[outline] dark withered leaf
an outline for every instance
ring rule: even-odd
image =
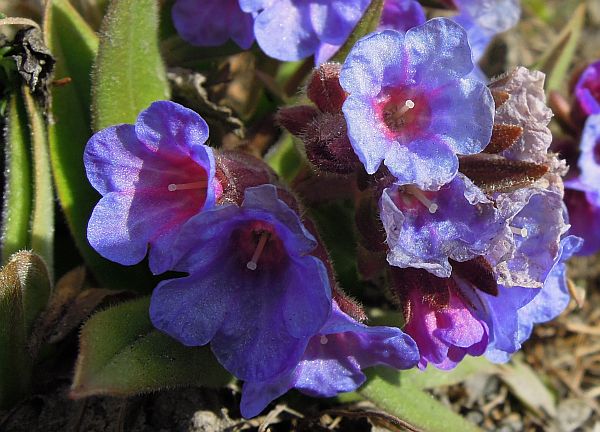
[[[506,92],[501,90],[496,90],[492,89],[491,91],[495,104],[495,108],[497,109],[505,103],[510,97],[509,93]]]
[[[490,295],[497,296],[498,292],[498,287],[495,275],[492,267],[484,257],[480,256],[467,261],[461,262],[450,260],[453,271],[461,278],[472,284],[476,288]]]
[[[133,296],[129,292],[106,289],[94,288],[85,289],[84,285],[86,276],[84,267],[78,267],[69,272],[59,279],[53,291],[46,308],[39,318],[35,323],[28,345],[29,352],[34,358],[45,343],[56,343],[64,338],[84,321],[100,306],[116,301],[129,299]]]
[[[481,153],[479,154],[459,157],[459,171],[464,174],[486,193],[503,192],[510,192],[520,188],[530,186],[548,172],[548,166],[527,162],[510,160],[497,155]]]
[[[494,154],[499,153],[511,147],[523,134],[523,128],[517,125],[503,124],[494,124],[490,142],[482,152]]]
[[[31,90],[34,96],[43,107],[47,107],[49,99],[49,87],[52,83],[55,60],[51,53],[44,43],[42,34],[40,30],[33,27],[18,30],[12,43],[11,57],[14,59],[18,73]]]
[[[172,90],[172,97],[174,101],[182,104],[197,112],[206,120],[210,127],[210,141],[213,146],[220,147],[223,136],[229,133],[233,133],[242,139],[245,133],[244,126],[241,120],[235,116],[231,108],[218,105],[211,101],[204,86],[206,82],[206,77],[199,73],[183,68],[170,68],[167,74],[167,77]]]

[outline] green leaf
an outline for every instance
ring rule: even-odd
[[[572,64],[575,53],[585,21],[586,5],[583,3],[578,6],[570,20],[547,51],[542,56],[540,59],[532,68],[540,70],[547,74],[546,83],[546,91],[556,90],[565,86],[568,81],[567,75]]]
[[[231,381],[232,377],[217,363],[208,347],[187,347],[153,328],[148,315],[149,297],[124,303],[94,315],[86,324],[82,330],[80,338],[80,350],[70,396],[77,398],[103,394],[118,396],[126,396],[163,389],[189,385],[208,386],[222,386]]]
[[[52,110],[53,122],[49,125],[48,134],[53,175],[58,197],[77,246],[87,265],[103,286],[116,289],[133,289],[137,286],[145,286],[145,292],[155,285],[149,278],[149,272],[142,267],[126,268],[104,259],[91,248],[87,240],[87,223],[93,208],[100,198],[99,194],[92,188],[87,179],[83,162],[83,155],[86,143],[92,134],[90,109],[91,101],[91,73],[99,42],[96,34],[67,0],[52,0],[47,3],[43,23],[45,40],[56,59],[55,77],[72,79],[66,86],[52,86]]]
[[[344,44],[336,53],[330,61],[335,62],[343,63],[348,54],[357,41],[366,35],[376,30],[380,22],[384,4],[384,0],[372,0],[362,17],[353,30],[349,37]]]
[[[417,428],[431,432],[462,431],[460,432],[479,431],[479,429],[449,408],[443,405],[410,381],[403,378],[403,373],[384,368],[375,368],[367,371],[368,380],[357,392],[362,396],[373,403],[381,409],[409,423]]]
[[[45,119],[40,108],[34,100],[28,87],[23,87],[23,96],[29,123],[33,168],[33,198],[30,230],[32,250],[40,255],[44,260],[49,269],[51,276],[53,267],[54,225],[54,198],[49,156],[48,139]]]
[[[121,123],[134,123],[139,113],[153,102],[159,100],[169,99],[169,90],[164,66],[160,54],[158,42],[158,2],[154,0],[112,0],[102,24],[100,44],[93,77],[93,99],[92,108],[94,129],[98,130]]]
[[[31,172],[29,146],[29,131],[27,117],[21,94],[17,92],[11,98],[6,122],[4,151],[5,155],[6,178],[3,207],[2,236],[2,264],[7,263],[11,255],[19,250],[29,248],[29,222],[31,206]]]
[[[27,350],[27,341],[35,320],[47,303],[50,295],[51,286],[47,267],[40,257],[28,251],[22,251],[13,255],[8,263],[0,272],[0,408],[8,407],[13,404],[26,394],[31,384],[31,370],[33,361]]]
[[[402,379],[408,380],[413,385],[421,389],[429,389],[461,383],[474,374],[483,372],[490,373],[497,371],[497,366],[484,357],[476,357],[466,356],[455,368],[449,371],[444,371],[433,367],[429,367],[424,371],[417,369],[413,369],[402,372]]]

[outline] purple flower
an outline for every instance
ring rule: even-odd
[[[482,83],[464,78],[473,68],[470,50],[464,29],[450,20],[440,17],[403,33],[388,30],[365,37],[354,46],[342,68],[340,82],[349,95],[342,108],[348,125],[348,135],[354,150],[369,174],[374,174],[382,161],[396,178],[399,185],[414,184],[421,189],[437,189],[454,177],[458,168],[457,154],[472,154],[480,152],[490,141],[494,114],[494,104],[490,91]]]
[[[437,191],[422,191],[414,186],[394,186],[383,191],[381,199],[381,219],[387,235],[388,261],[392,266],[423,268],[439,277],[450,277],[452,269],[448,260],[465,261],[486,253],[492,242],[503,232],[504,224],[493,204],[468,178],[458,174],[451,182],[443,186]]]
[[[424,370],[429,363],[440,369],[446,370],[454,368],[466,355],[478,356],[484,353],[488,343],[488,330],[486,322],[477,316],[459,290],[453,278],[439,278],[421,269],[391,269],[394,293],[401,302],[406,325],[403,330],[415,340],[419,349],[420,357],[418,367]]]
[[[253,25],[254,21],[252,14],[244,12],[240,7],[238,0],[177,0],[174,5],[172,11],[173,22],[180,36],[189,43],[199,46],[216,46],[221,45],[231,38],[243,49],[248,49],[254,41]]]
[[[600,61],[590,64],[581,75],[575,87],[575,98],[576,96],[575,110],[578,111],[579,117],[585,118],[590,115],[600,113]]]
[[[241,8],[245,11],[257,14],[254,26],[254,31],[258,44],[265,53],[274,58],[286,61],[300,60],[316,53],[316,64],[327,60],[332,51],[327,45],[341,46],[346,40],[369,4],[370,0],[330,0],[325,2],[318,0],[240,0]],[[327,52],[320,55],[319,52],[322,48]]]
[[[586,121],[580,144],[581,153],[578,162],[578,166],[581,172],[580,177],[581,182],[588,185],[599,193],[600,191],[600,114],[589,116]]]
[[[389,29],[404,32],[408,31],[411,28],[423,24],[426,20],[424,11],[420,3],[414,0],[385,0],[380,23],[378,27],[378,31]]]
[[[578,167],[575,177],[565,183],[566,188],[565,199],[572,225],[570,233],[583,238],[585,241],[583,247],[579,250],[578,255],[590,255],[600,250],[600,113],[587,117],[580,144],[581,152],[577,163]]]
[[[190,218],[205,209],[212,207],[221,190],[220,184],[215,178],[215,165],[212,150],[204,144],[208,136],[208,126],[198,114],[173,102],[161,101],[154,103],[139,115],[135,125],[124,124],[107,128],[93,135],[87,144],[84,155],[84,161],[88,178],[94,188],[103,196],[94,209],[88,224],[88,239],[93,248],[106,258],[124,265],[131,265],[142,261],[150,245],[149,266],[155,274],[166,271],[172,264],[171,248],[182,225]]]
[[[246,189],[243,204],[218,206],[204,212],[189,220],[183,228],[173,248],[173,253],[181,259],[173,266],[173,270],[190,273],[185,277],[161,282],[153,292],[150,308],[150,317],[156,327],[188,346],[197,346],[209,343],[218,361],[237,378],[252,381],[265,381],[294,367],[302,356],[310,339],[325,323],[331,311],[331,290],[327,271],[323,262],[311,254],[317,246],[317,241],[304,227],[297,214],[282,201],[274,185],[263,185]]]
[[[600,192],[591,190],[587,186],[581,185],[577,188],[573,187],[575,182],[568,182],[565,191],[565,195],[564,200],[568,210],[571,226],[569,233],[584,239],[583,245],[576,255],[587,256],[600,251]]]
[[[244,417],[249,418],[257,415],[273,400],[294,388],[307,395],[321,397],[333,397],[339,393],[353,391],[365,382],[366,378],[361,369],[378,365],[383,365],[399,369],[407,369],[413,367],[420,358],[415,342],[407,335],[397,328],[385,327],[371,327],[358,323],[340,310],[334,301],[332,314],[324,326],[310,340],[301,358],[294,369],[265,381],[246,381],[242,389],[241,412]]]
[[[531,336],[534,324],[550,321],[559,315],[568,305],[570,298],[567,286],[565,262],[582,246],[582,239],[574,236],[567,236],[560,242],[560,248],[552,266],[545,280],[542,288],[536,289],[517,287],[508,288],[500,286],[498,296],[494,297],[484,294],[483,295],[491,321],[490,343],[486,352],[486,357],[495,362],[507,362],[513,353],[520,349],[522,344]]]

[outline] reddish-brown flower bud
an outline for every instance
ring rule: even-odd
[[[224,151],[220,152],[215,152],[215,157],[216,171],[215,176],[222,188],[222,194],[218,200],[219,204],[228,203],[234,203],[240,206],[243,201],[246,188],[269,183],[277,184],[278,180],[276,175],[266,163],[259,159],[249,154],[236,151]]]
[[[319,116],[312,122],[303,135],[307,157],[313,164],[317,168],[322,171],[343,174],[348,174],[353,172],[360,166],[360,162],[353,149],[348,138],[345,119],[341,113],[337,114],[332,114],[324,113]]]
[[[307,105],[301,105],[299,106],[287,107],[279,110],[276,116],[276,121],[293,135],[298,136],[302,136],[313,120],[320,115],[320,112],[314,107]]]
[[[339,113],[346,98],[347,94],[342,88],[339,82],[339,77],[341,68],[341,64],[337,63],[324,63],[314,71],[309,81],[307,88],[307,95],[310,100],[314,102],[321,111],[331,113]]]

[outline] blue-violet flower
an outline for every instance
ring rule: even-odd
[[[414,184],[421,189],[436,189],[448,182],[456,175],[458,168],[457,154],[473,154],[482,151],[490,140],[494,115],[494,103],[489,89],[481,83],[464,77],[472,71],[473,65],[465,31],[457,24],[446,18],[437,18],[404,33],[388,30],[370,35],[360,40],[350,52],[341,70],[340,83],[349,95],[343,106],[351,144],[369,174],[375,173],[382,161],[396,178],[399,185]]]
[[[172,10],[173,21],[179,35],[189,43],[199,46],[216,46],[221,45],[231,38],[243,49],[248,49],[254,41],[254,33],[253,29],[254,21],[253,15],[242,10],[237,0],[176,0]]]
[[[319,397],[333,397],[339,393],[353,391],[365,382],[366,377],[361,369],[378,365],[383,365],[399,369],[407,369],[413,367],[420,358],[415,342],[398,328],[384,327],[370,327],[357,322],[341,311],[334,301],[333,310],[327,322],[311,339],[296,366],[291,370],[265,381],[246,381],[242,389],[241,412],[244,417],[249,418],[257,415],[273,400],[294,388],[307,395]]]
[[[243,204],[218,206],[199,214],[186,223],[173,247],[173,253],[180,258],[172,268],[177,271],[188,272],[188,276],[161,282],[153,292],[150,308],[150,317],[156,327],[188,346],[204,345],[210,342],[212,350],[220,363],[240,380],[265,381],[296,366],[302,356],[311,337],[318,332],[328,319],[331,311],[331,291],[327,269],[322,261],[310,254],[317,246],[317,241],[305,228],[297,214],[281,200],[275,186],[267,184],[246,189]]]
[[[459,173],[451,182],[443,186],[437,191],[423,191],[412,185],[387,188],[382,195],[380,216],[387,235],[388,261],[392,266],[422,268],[442,278],[450,277],[452,269],[448,260],[465,261],[486,253],[496,237],[503,232],[504,224],[492,202],[467,178]]]
[[[212,149],[204,144],[208,137],[208,127],[205,121],[193,111],[169,101],[159,101],[154,103],[139,115],[135,125],[124,124],[107,128],[94,134],[87,144],[84,155],[84,162],[88,178],[94,188],[102,194],[102,198],[95,207],[88,223],[88,239],[93,248],[106,258],[124,265],[131,265],[142,261],[150,245],[149,260],[150,269],[157,274],[168,270],[172,263],[171,249],[181,226],[190,218],[205,209],[212,207],[221,192],[221,185],[215,178],[215,165]]]

